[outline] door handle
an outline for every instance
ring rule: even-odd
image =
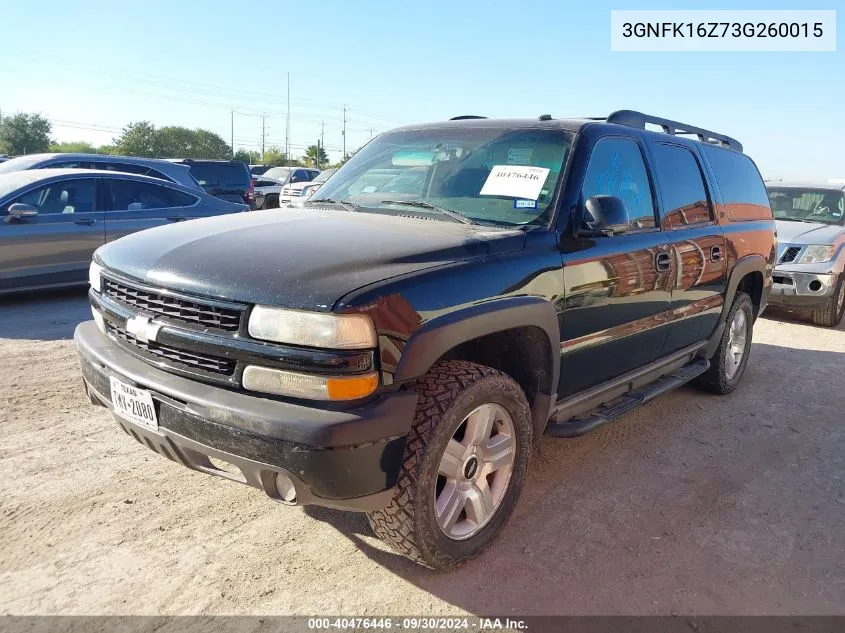
[[[655,255],[654,267],[657,272],[668,272],[671,268],[671,257],[669,253],[664,252],[660,252]]]
[[[73,222],[78,225],[86,225],[91,226],[96,224],[96,219],[92,218],[81,218],[73,220],[75,221]]]
[[[722,257],[722,251],[721,247],[717,246],[712,246],[710,253],[711,261],[716,262],[720,261]]]
[[[182,216],[172,216],[167,218],[168,221],[175,222],[184,221],[186,218]]]

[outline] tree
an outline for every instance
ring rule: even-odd
[[[0,124],[0,152],[12,155],[44,152],[49,151],[51,127],[49,120],[36,113],[31,114],[17,113],[9,117],[3,118]]]
[[[55,142],[50,145],[49,150],[50,152],[59,153],[107,153],[89,143],[84,141],[71,141],[69,142]]]
[[[145,121],[131,123],[124,128],[120,136],[114,140],[114,154],[144,157],[160,157],[161,152],[158,133],[154,125]]]
[[[234,154],[233,159],[243,162],[248,165],[253,164],[257,164],[261,162],[259,152],[241,148]]]
[[[306,165],[321,168],[328,164],[328,157],[324,148],[319,144],[308,146],[303,157],[303,161]]]
[[[283,166],[289,163],[287,155],[276,146],[272,146],[267,148],[263,156],[259,161],[263,164],[275,166]]]

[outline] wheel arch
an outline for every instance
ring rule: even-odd
[[[514,378],[524,390],[529,401],[535,435],[542,433],[556,398],[556,389],[560,375],[559,330],[557,315],[553,304],[538,297],[514,297],[477,304],[433,319],[413,333],[404,349],[394,375],[394,382],[410,382],[422,376],[437,362],[443,360],[467,360],[496,368]]]

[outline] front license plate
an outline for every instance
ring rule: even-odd
[[[114,410],[117,415],[148,429],[158,430],[158,423],[151,394],[146,390],[131,386],[113,377],[110,377],[111,393],[111,398]]]

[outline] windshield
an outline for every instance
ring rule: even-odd
[[[338,170],[335,169],[329,169],[321,172],[310,182],[313,184],[318,184],[324,182],[333,174]]]
[[[398,214],[433,214],[438,210],[455,213],[475,221],[510,225],[541,224],[548,221],[552,199],[570,146],[571,136],[562,130],[530,128],[472,127],[445,126],[441,127],[399,131],[382,134],[356,153],[318,192],[317,200],[331,200]]]
[[[807,221],[842,225],[845,218],[845,199],[841,190],[813,188],[782,187],[784,188],[769,188],[769,196],[774,217],[779,220],[790,220]]]
[[[288,177],[290,173],[291,169],[290,167],[273,167],[264,172],[263,175],[269,178],[276,179],[276,180],[285,181]]]
[[[32,168],[35,164],[43,160],[43,155],[37,155],[22,156],[5,161],[0,163],[0,174],[13,172]]]

